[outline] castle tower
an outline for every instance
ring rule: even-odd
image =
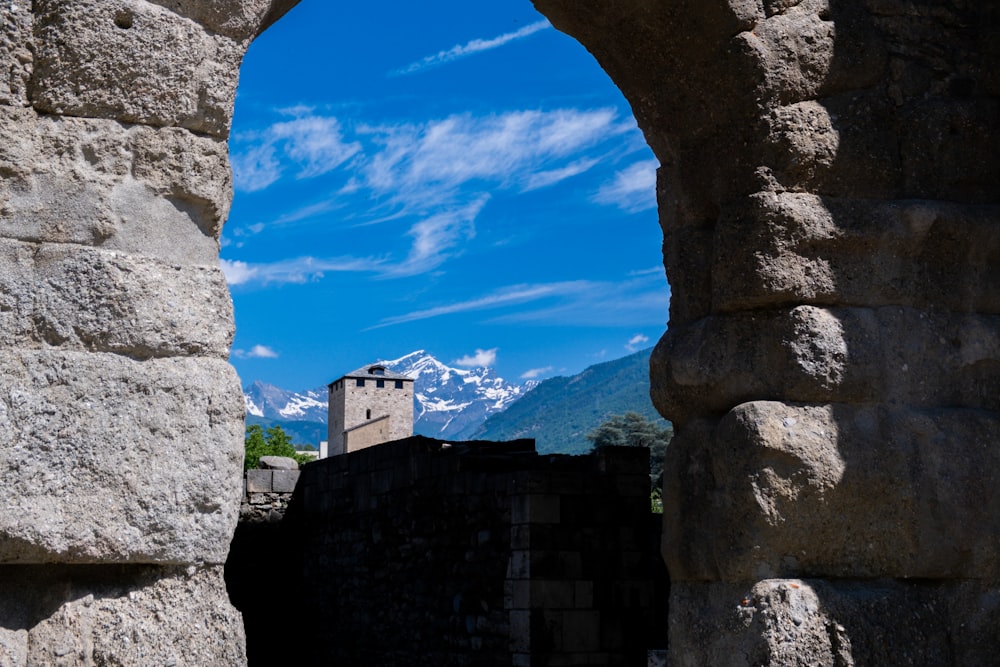
[[[328,443],[330,457],[389,441],[410,437],[413,433],[413,378],[387,370],[385,366],[374,364],[354,371],[329,384]]]

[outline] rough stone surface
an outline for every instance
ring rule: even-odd
[[[599,0],[534,0],[555,26],[580,39],[623,91],[659,163],[657,190],[671,300],[670,323],[651,360],[652,399],[676,428],[665,466],[665,555],[674,582],[687,582],[671,605],[671,659],[685,665],[993,664],[996,660],[966,628],[998,628],[995,612],[985,626],[975,604],[952,603],[964,579],[980,578],[982,601],[997,599],[999,541],[1000,333],[1000,6],[949,0],[738,0],[604,3]],[[818,591],[818,608],[798,619],[799,603],[746,624],[735,641],[726,632],[743,595],[730,588],[773,576],[825,577],[811,589],[829,591],[842,576],[854,579],[855,615],[866,619],[832,632],[824,619],[839,614]],[[923,584],[894,588],[891,604],[874,609],[886,578],[921,577]],[[912,626],[893,612],[932,604],[951,606]],[[730,599],[704,602],[723,589]]]
[[[217,265],[218,237],[232,197],[232,183],[225,142],[175,128],[157,129],[114,121],[39,116],[29,109],[0,106],[0,201],[0,235],[21,240],[85,244],[155,257],[168,262]]]
[[[248,41],[239,42],[207,30],[202,25],[152,3],[123,0],[36,0],[34,25],[35,57],[30,96],[33,107],[40,111],[62,115],[107,118],[156,126],[176,126],[220,137],[228,135],[238,77],[238,69]]]
[[[33,20],[30,3],[19,4],[14,2],[4,4],[0,10],[0,105],[26,106],[28,102],[27,89],[32,69],[32,54],[29,46]]]
[[[240,41],[255,37],[295,5],[299,0],[149,0],[152,2],[198,22],[211,31],[221,33]]]
[[[11,443],[0,449],[0,469],[6,471],[0,493],[0,562],[119,562],[222,563],[237,519],[241,485],[243,407],[234,370],[222,360],[172,358],[136,361],[118,355],[53,351],[7,352],[0,361],[4,384],[0,391],[0,429]]]
[[[746,400],[767,399],[794,402],[827,402],[886,403],[918,407],[963,406],[1000,411],[1000,316],[891,306],[876,308],[824,308],[803,305],[790,309],[778,309],[709,316],[687,326],[664,340],[654,352],[654,362],[668,366],[671,373],[659,377],[658,391],[662,393],[661,405],[680,422],[698,414],[721,413]]]
[[[672,650],[680,664],[990,664],[997,641],[997,471],[1000,299],[1000,5],[962,0],[675,0],[535,0],[556,27],[579,38],[623,90],[661,166],[657,181],[665,264],[672,289],[670,326],[652,361],[653,400],[677,428],[665,470],[677,513],[667,513],[664,551],[679,587],[671,611]],[[0,232],[4,282],[0,290],[0,426],[9,436],[0,450],[0,562],[221,562],[235,517],[242,425],[238,381],[220,357],[232,332],[217,273],[216,266],[219,229],[229,207],[230,181],[225,148],[239,63],[250,38],[295,3],[291,0],[39,0],[0,8]],[[91,593],[84,571],[69,568],[30,621],[0,621],[0,652],[12,664],[241,664],[239,648],[203,649],[202,636],[239,638],[238,621],[226,606],[204,623],[218,597],[163,569],[123,593]],[[145,301],[198,286],[217,293],[200,308],[184,302],[179,315]],[[164,620],[149,627],[157,653],[142,655],[142,622],[162,601]],[[760,582],[762,576],[824,577],[790,584]],[[165,653],[180,635],[173,618],[186,621],[177,658]],[[586,641],[589,621],[581,616],[570,633]],[[384,474],[358,493],[371,502]],[[182,267],[159,287],[152,281],[169,267]],[[214,308],[220,315],[220,332],[205,328]],[[884,582],[919,575],[920,583]],[[135,314],[134,333],[121,323]]]
[[[71,568],[23,566],[0,566],[0,663],[6,667],[108,665],[238,665],[246,663],[241,614],[229,604],[220,568],[159,568],[144,566],[78,566]]]
[[[772,579],[729,584],[672,583],[670,637],[672,667],[744,667],[751,665],[858,667],[865,665],[996,665],[996,647],[1000,641],[1000,598],[994,581],[958,580],[941,585],[889,580]]]
[[[719,313],[784,306],[798,301],[819,305],[930,307],[962,312],[1000,314],[1000,243],[996,242],[995,211],[985,206],[961,206],[953,203],[922,200],[902,201],[859,201],[805,193],[765,192],[752,195],[746,207],[721,217],[716,234],[711,302]]]
[[[763,401],[739,405],[718,422],[708,420],[676,437],[669,447],[664,506],[670,570],[676,580],[743,581],[774,577],[862,577],[961,578],[1000,580],[1000,500],[994,492],[1000,461],[1000,420],[996,413],[965,408],[924,410],[843,404],[799,405]]]
[[[264,456],[259,459],[258,467],[262,469],[279,470],[298,470],[298,464],[293,458],[278,456]]]
[[[46,345],[66,350],[110,352],[138,359],[178,356],[228,357],[232,336],[232,303],[227,294],[224,276],[218,268],[168,264],[144,257],[66,244],[34,244],[0,239],[0,345],[27,348]]]
[[[0,6],[0,354],[0,471],[0,665],[244,665],[246,660],[240,615],[227,604],[218,568],[196,569],[224,562],[236,523],[240,494],[244,410],[237,375],[226,361],[233,334],[232,304],[218,263],[219,237],[233,194],[226,146],[240,62],[251,39],[295,4],[294,0],[13,0]],[[187,565],[191,570],[152,566]]]

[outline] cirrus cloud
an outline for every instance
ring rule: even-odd
[[[389,72],[389,76],[399,76],[411,74],[443,65],[462,58],[501,47],[507,44],[530,36],[545,29],[551,28],[551,24],[546,20],[541,20],[515,31],[503,34],[497,37],[489,39],[474,39],[463,45],[457,45],[433,55],[425,57],[402,68]]]
[[[617,172],[613,181],[604,185],[593,195],[592,200],[596,203],[607,205],[613,205],[626,212],[635,213],[654,208],[657,204],[655,192],[656,188],[656,170],[659,165],[657,159],[636,162],[625,169]]]

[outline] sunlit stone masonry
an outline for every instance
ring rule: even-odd
[[[233,330],[232,304],[218,264],[219,234],[233,196],[226,144],[241,59],[252,38],[295,3],[287,0],[19,0],[0,4],[0,393],[0,663],[4,665],[238,665],[246,663],[242,621],[227,599],[221,570],[236,521],[241,489],[243,410],[239,381],[227,361]]]
[[[555,26],[584,43],[627,97],[660,165],[658,189],[666,271],[672,287],[670,324],[652,359],[653,400],[677,430],[666,461],[663,552],[671,574],[671,665],[995,665],[1000,628],[1000,4],[966,0],[534,0]],[[0,665],[239,665],[245,661],[242,625],[226,599],[220,571],[239,507],[242,409],[238,380],[226,360],[232,332],[231,304],[217,263],[219,230],[232,199],[226,142],[240,60],[251,39],[294,4],[295,0],[10,0],[0,6],[0,482]]]
[[[1000,4],[962,0],[669,0],[534,0],[555,26],[582,41],[623,91],[660,163],[658,190],[666,271],[673,291],[669,327],[650,362],[654,402],[677,429],[666,460],[664,553],[671,577],[671,665],[995,665],[1000,636],[1000,158]]]

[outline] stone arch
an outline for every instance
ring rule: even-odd
[[[890,664],[902,651],[923,650],[916,662],[987,664],[999,619],[988,601],[1000,576],[1000,484],[996,483],[1000,434],[1000,207],[998,203],[998,11],[992,3],[805,0],[630,2],[535,0],[539,10],[590,50],[627,97],[662,166],[658,187],[665,261],[673,292],[671,323],[652,363],[654,401],[678,427],[669,455],[665,553],[674,578],[672,644],[676,664]],[[95,650],[124,663],[240,664],[242,648],[217,636],[240,637],[239,621],[225,602],[220,570],[237,508],[241,407],[236,377],[226,362],[232,313],[216,260],[218,231],[231,199],[225,144],[239,60],[252,37],[294,4],[294,0],[37,0],[29,7],[5,6],[0,55],[0,261],[1,423],[10,439],[0,450],[4,481],[0,497],[0,653],[16,664],[46,663],[57,646],[93,660]],[[160,619],[141,648],[121,640],[152,614]],[[19,603],[31,592],[41,602],[29,609]],[[121,629],[95,639],[95,626]]]
[[[850,3],[822,0],[776,2],[570,3],[536,0],[554,24],[582,41],[622,89],[662,166],[658,188],[666,267],[673,292],[670,324],[650,363],[654,402],[677,428],[666,461],[664,554],[672,575],[671,640],[676,665],[890,663],[922,637],[932,637],[915,661],[954,664],[989,662],[966,628],[998,627],[985,601],[996,588],[960,580],[997,580],[997,490],[1000,378],[998,212],[997,101],[996,50],[983,47],[998,37],[998,10],[955,3]],[[898,610],[926,603],[937,611],[900,617]]]

